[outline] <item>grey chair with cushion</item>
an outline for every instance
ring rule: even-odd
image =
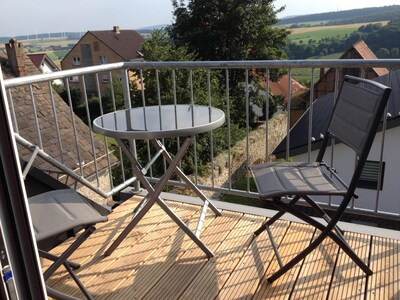
[[[103,222],[107,221],[107,217],[101,215],[80,196],[75,190],[67,189],[61,189],[39,194],[28,199],[35,234],[39,249],[40,256],[53,261],[43,274],[45,281],[62,265],[63,265],[88,300],[93,298],[72,270],[80,268],[80,265],[67,259],[90,235],[95,229],[95,224],[99,222]],[[40,243],[49,239],[54,239],[68,232],[75,234],[76,231],[81,231],[84,230],[65,251],[59,257],[53,254],[40,248]],[[47,286],[48,295],[57,299],[77,299],[55,290]]]
[[[355,190],[372,144],[391,91],[388,87],[373,81],[346,75],[337,98],[330,122],[317,157],[316,162],[299,162],[267,163],[250,166],[261,199],[272,199],[272,204],[279,209],[276,215],[269,219],[254,233],[256,237],[265,230],[270,237],[280,268],[280,269],[267,279],[272,283],[299,262],[315,249],[328,236],[333,239],[346,254],[368,275],[372,274],[371,270],[354,252],[348,244],[337,224],[353,197],[357,198]],[[269,227],[286,212],[292,214],[320,230],[321,232],[307,247],[288,262],[283,264]],[[331,140],[342,143],[354,151],[358,157],[351,181],[346,183],[339,177],[338,173],[323,161],[326,148]],[[341,197],[341,202],[331,217],[311,198],[315,195],[332,195]],[[326,222],[318,221],[294,206],[301,198]]]

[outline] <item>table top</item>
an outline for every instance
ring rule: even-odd
[[[154,139],[167,138],[181,136],[191,136],[200,133],[210,131],[221,126],[225,121],[225,115],[223,111],[219,109],[207,106],[195,105],[159,105],[153,106],[140,107],[112,112],[99,117],[94,120],[93,125],[95,131],[107,136],[122,139]]]

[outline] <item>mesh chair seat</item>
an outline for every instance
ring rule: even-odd
[[[99,222],[104,222],[108,220],[107,216],[103,216],[88,204],[75,190],[69,189],[60,189],[33,196],[28,199],[31,216],[36,238],[38,243],[47,239],[52,238],[57,239],[58,236],[71,231],[85,229],[60,256],[55,255],[39,248],[39,253],[41,257],[54,261],[46,270],[43,275],[45,282],[63,264],[70,275],[87,299],[93,299],[89,292],[72,270],[79,268],[80,264],[68,260],[68,258],[90,235],[95,229],[94,225]],[[46,287],[48,295],[55,299],[71,300],[76,298],[65,294],[50,287]]]
[[[284,162],[282,163],[269,163],[254,165],[250,167],[252,173],[261,199],[265,199],[290,195],[343,195],[347,193],[347,187],[342,184],[332,176],[332,173],[323,165],[317,162],[311,163]]]
[[[85,201],[79,195],[76,191],[66,189],[64,190],[56,190],[34,196],[29,198],[29,203],[36,240],[39,242],[45,239],[65,232],[80,226],[86,226],[106,221],[107,217],[101,215]]]

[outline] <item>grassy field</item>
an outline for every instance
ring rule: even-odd
[[[321,26],[301,28],[292,29],[292,33],[289,35],[289,39],[294,42],[300,42],[301,40],[306,43],[311,39],[318,41],[323,38],[338,37],[344,37],[350,34],[355,31],[360,27],[364,25],[370,24],[372,23],[357,23],[353,24],[342,25],[326,26]],[[374,22],[377,23],[382,23],[380,24],[385,25],[389,22],[385,21],[386,22]]]
[[[43,38],[37,39],[21,40],[27,49],[29,49],[30,53],[46,53],[53,62],[60,68],[60,61],[78,41],[78,39],[68,39],[67,37],[63,38],[58,37],[56,38]],[[53,47],[59,48],[62,47],[62,49],[56,50],[52,50]]]
[[[294,68],[296,69],[292,69],[292,73],[291,73],[293,78],[303,84],[305,83],[303,82],[311,81],[311,74],[312,70],[309,68]],[[330,55],[322,56],[317,56],[311,57],[308,59],[337,59],[343,54],[341,53],[335,53]],[[319,70],[315,68],[314,75],[314,83],[319,77]]]

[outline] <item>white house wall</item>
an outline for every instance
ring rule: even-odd
[[[396,127],[386,131],[383,160],[386,164],[384,177],[383,190],[379,192],[379,200],[378,211],[400,214],[400,178],[397,176],[400,169],[400,128]],[[334,146],[333,164],[334,168],[338,170],[340,177],[349,182],[353,172],[355,163],[355,154],[341,143]],[[375,210],[376,201],[378,194],[376,190],[358,188],[356,192],[359,196],[355,201],[354,206],[361,209]],[[368,160],[375,160],[379,162],[381,150],[382,132],[378,132],[375,138]],[[308,157],[307,153],[292,157],[296,161],[307,161]],[[331,160],[331,147],[328,147],[324,160],[330,165]],[[311,161],[315,161],[318,151],[311,152]],[[317,200],[326,204],[329,201],[327,197],[321,197]],[[338,203],[335,199],[331,199],[332,203]]]

